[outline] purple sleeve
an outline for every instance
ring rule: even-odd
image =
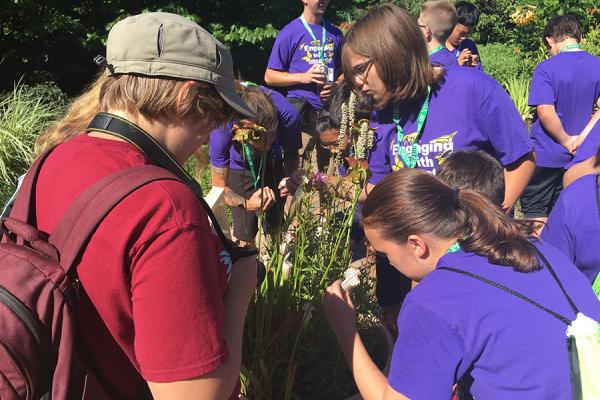
[[[231,123],[225,128],[220,128],[211,132],[209,149],[210,161],[213,166],[221,168],[227,168],[230,164],[230,151],[232,144],[232,140],[233,134],[231,130],[232,125]]]
[[[498,83],[494,81],[495,86],[489,95],[483,102],[481,110],[482,112],[481,116],[490,143],[493,148],[496,158],[505,166],[517,161],[523,156],[533,150],[533,146],[527,129],[521,117],[509,95]]]
[[[564,168],[567,169],[574,165],[584,161],[591,157],[595,156],[596,153],[600,145],[600,123],[596,123],[585,139],[581,145],[577,150],[572,161]]]
[[[286,29],[284,27],[279,33],[275,41],[268,61],[267,68],[275,70],[284,71],[288,71],[290,66],[292,55],[290,37]]]
[[[556,102],[556,94],[550,77],[544,67],[543,62],[534,71],[530,86],[529,93],[528,104],[531,106],[535,106],[543,104],[554,105]]]
[[[572,235],[566,223],[565,212],[565,194],[569,193],[566,190],[559,198],[548,218],[547,223],[543,229],[540,238],[544,241],[552,245],[562,251],[571,261],[575,262],[575,248]]]
[[[279,142],[282,148],[285,152],[297,150],[302,147],[301,134],[302,123],[300,114],[296,110],[282,94],[269,89],[269,93],[278,111],[279,123],[278,130]]]
[[[388,379],[389,385],[398,392],[412,399],[450,399],[452,394],[452,388],[457,379],[456,373],[464,353],[464,345],[462,340],[451,327],[428,309],[408,299],[402,306],[398,320],[398,335],[392,356],[391,367]]]

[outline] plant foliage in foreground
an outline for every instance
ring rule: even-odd
[[[357,393],[352,378],[334,337],[323,317],[321,301],[325,288],[336,279],[341,277],[350,264],[350,231],[357,204],[357,196],[350,202],[329,194],[319,194],[307,184],[296,194],[292,212],[282,229],[285,233],[281,241],[276,234],[273,242],[267,242],[267,275],[248,311],[244,343],[242,374],[242,393],[252,400],[275,399],[315,399],[347,396]],[[358,313],[362,316],[359,325],[363,332],[374,331],[375,320],[369,296],[372,282],[363,277],[360,285],[353,291]]]
[[[2,205],[15,188],[18,176],[24,173],[29,166],[33,156],[33,144],[38,135],[47,128],[64,109],[66,99],[60,90],[51,84],[42,84],[31,87],[17,83],[12,91],[7,93],[0,97],[0,176],[1,188],[0,199]]]

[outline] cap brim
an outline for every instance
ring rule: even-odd
[[[235,111],[240,113],[248,118],[255,119],[256,117],[255,113],[248,107],[234,89],[225,88],[224,86],[215,85],[215,88],[228,105],[230,105]]]

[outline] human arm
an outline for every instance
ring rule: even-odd
[[[522,157],[517,161],[504,167],[505,191],[505,196],[502,207],[505,211],[509,211],[520,197],[532,176],[535,169],[535,157],[533,152],[529,152]]]
[[[324,82],[325,77],[322,71],[319,64],[313,64],[305,73],[292,73],[285,71],[267,68],[264,77],[265,83],[271,86],[281,87],[285,87],[300,84],[308,84],[312,83],[321,84]]]
[[[325,315],[338,340],[341,349],[352,372],[359,391],[365,400],[407,400],[408,398],[399,393],[389,386],[387,379],[372,360],[365,347],[359,335],[356,323],[355,309],[349,294],[341,288],[341,281],[337,280],[328,288],[323,299],[323,304]]]
[[[556,141],[564,147],[570,152],[573,152],[573,146],[578,136],[570,136],[565,130],[553,104],[541,104],[536,106],[536,111],[539,119],[545,131]]]
[[[211,183],[213,187],[220,187],[224,189],[224,201],[226,205],[243,209],[250,212],[261,210],[266,210],[274,204],[275,200],[275,195],[272,189],[268,187],[260,188],[253,193],[249,199],[247,199],[243,196],[236,193],[227,185],[229,171],[228,167],[222,168],[211,164]]]
[[[224,299],[224,313],[223,334],[229,349],[229,357],[219,368],[202,376],[191,379],[165,383],[148,382],[154,400],[188,400],[192,399],[217,400],[228,398],[231,394],[238,381],[241,362],[242,338],[245,318],[248,305],[256,285],[256,257],[246,257],[241,259],[233,265],[231,277]]]
[[[596,102],[596,106],[597,110],[593,113],[589,121],[586,126],[577,137],[573,144],[573,151],[576,151],[580,146],[594,127],[600,118],[600,97]]]

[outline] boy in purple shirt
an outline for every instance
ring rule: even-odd
[[[541,234],[541,239],[553,245],[562,251],[585,275],[593,286],[596,293],[600,298],[600,253],[598,249],[600,245],[600,209],[598,180],[600,175],[595,173],[578,178],[562,191],[554,208],[550,214],[546,225]],[[594,157],[594,166],[597,170],[600,166],[600,147]]]
[[[300,135],[301,123],[300,116],[291,104],[279,93],[260,86],[253,85],[245,82],[240,96],[257,115],[256,123],[264,127],[266,138],[265,149],[256,149],[247,153],[240,143],[234,143],[234,123],[211,132],[209,145],[211,168],[212,186],[225,188],[225,203],[232,208],[234,235],[237,239],[245,243],[253,243],[258,229],[256,212],[262,210],[267,212],[265,220],[267,232],[271,232],[276,228],[281,215],[283,203],[277,191],[277,185],[280,180],[297,169],[299,160],[298,151],[301,145]],[[264,171],[264,182],[260,183],[260,176]],[[261,156],[266,151],[264,166]],[[242,120],[236,124],[241,125]]]
[[[472,67],[482,70],[482,66],[477,47],[475,43],[468,38],[473,32],[479,20],[480,14],[477,8],[474,4],[464,1],[457,1],[455,5],[457,16],[457,22],[451,34],[445,42],[447,49],[456,57],[458,65]]]
[[[323,103],[330,98],[332,86],[338,76],[338,72],[341,67],[341,50],[343,38],[342,32],[323,18],[329,1],[319,0],[303,0],[304,10],[300,17],[293,20],[281,30],[276,39],[270,56],[264,78],[268,85],[286,88],[288,98],[295,99],[294,103],[298,104],[303,118],[303,139],[304,145],[303,154],[308,155],[316,148],[317,166],[322,171],[327,168],[329,161],[329,153],[317,145],[318,139],[315,130],[315,126],[318,113],[323,107]]]
[[[533,227],[512,220],[486,198],[472,191],[453,189],[423,171],[405,169],[388,176],[375,187],[363,205],[361,219],[369,242],[377,251],[386,255],[395,268],[419,283],[405,298],[398,319],[398,333],[387,378],[371,359],[359,335],[351,294],[345,291],[338,280],[327,289],[323,302],[325,315],[351,368],[360,393],[366,399],[402,400],[411,399],[451,399],[454,382],[470,382],[466,390],[476,399],[506,399],[517,400],[546,399],[569,400],[573,398],[566,335],[567,328],[580,312],[596,321],[600,321],[600,304],[584,275],[555,247],[533,238]],[[524,298],[539,305],[528,303]],[[490,283],[505,287],[494,287]]]
[[[558,16],[550,20],[544,31],[544,40],[552,56],[537,66],[532,77],[528,104],[537,108],[531,130],[531,134],[536,154],[536,170],[521,199],[523,214],[528,218],[544,221],[550,212],[562,188],[564,169],[571,160],[580,133],[585,129],[589,129],[593,106],[599,102],[600,92],[600,59],[586,52],[580,47],[581,33],[577,20],[571,16]]]
[[[454,6],[447,0],[430,0],[425,2],[422,6],[420,15],[418,19],[418,23],[421,28],[427,44],[429,57],[432,65],[440,66],[446,69],[458,65],[457,59],[445,46],[446,41],[456,25],[456,11]]]

